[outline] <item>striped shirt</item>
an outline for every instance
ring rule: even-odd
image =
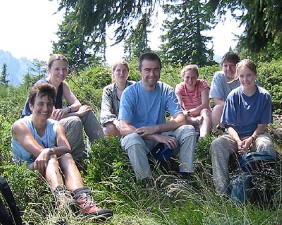
[[[176,95],[181,96],[182,98],[182,105],[180,106],[186,110],[190,110],[202,104],[202,101],[201,94],[204,89],[209,88],[209,87],[206,81],[202,79],[198,79],[196,82],[194,90],[192,91],[187,90],[187,88],[184,82],[181,83],[176,85],[176,90],[175,88]]]

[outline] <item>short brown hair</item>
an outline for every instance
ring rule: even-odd
[[[43,96],[47,95],[50,100],[52,100],[53,104],[54,105],[55,105],[56,95],[56,90],[54,86],[48,83],[43,83],[39,84],[35,84],[31,89],[29,93],[29,97],[28,100],[30,104],[30,105],[34,106],[35,100],[36,97],[39,96],[43,97]]]
[[[236,53],[232,51],[228,51],[230,52],[225,53],[222,58],[221,61],[221,67],[225,61],[227,61],[235,64],[236,65],[240,60],[239,55]]]
[[[160,67],[160,69],[162,69],[162,65],[160,57],[155,53],[153,52],[145,52],[147,53],[143,53],[139,58],[138,62],[139,66],[138,64],[139,71],[141,71],[143,61],[145,60],[152,61],[157,61],[159,63]]]

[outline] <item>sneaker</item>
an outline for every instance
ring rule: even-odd
[[[80,209],[80,211],[84,213],[93,215],[106,218],[113,216],[113,211],[108,209],[104,209],[97,206],[93,201],[91,196],[87,193],[82,193],[76,198],[76,202]]]

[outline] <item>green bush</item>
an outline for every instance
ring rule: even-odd
[[[276,113],[281,114],[282,112],[281,106],[282,104],[282,68],[281,61],[274,61],[270,63],[260,63],[258,66],[258,79],[262,87],[263,87],[270,92],[272,99],[273,105],[273,109]]]

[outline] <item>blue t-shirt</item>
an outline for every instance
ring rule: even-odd
[[[47,119],[46,126],[45,134],[42,136],[39,135],[33,125],[31,119],[31,114],[30,116],[26,116],[20,119],[20,120],[25,121],[24,122],[39,145],[40,145],[44,148],[51,148],[55,146],[56,146],[57,125],[59,123],[56,121],[51,119]],[[12,137],[11,142],[12,151],[14,160],[19,162],[22,163],[26,161],[28,165],[34,161],[35,157],[29,152],[22,147],[20,143]]]
[[[272,103],[271,98],[269,94],[266,90],[261,87],[257,86],[256,92],[250,97],[244,94],[241,86],[231,91],[226,100],[223,111],[223,114],[221,118],[221,123],[228,125],[236,130],[240,138],[242,137],[251,136],[256,129],[258,124],[268,124],[272,122]]]
[[[119,120],[129,121],[134,127],[138,128],[144,126],[151,126],[164,123],[166,122],[166,111],[172,116],[182,112],[182,110],[179,104],[177,99],[173,88],[167,84],[159,81],[156,84],[156,88],[151,91],[146,91],[143,87],[140,81],[128,87],[123,91],[120,104],[119,116]]]
[[[210,94],[210,98],[219,98],[225,100],[230,92],[234,89],[240,86],[240,84],[239,80],[236,80],[231,83],[228,83],[226,77],[222,71],[217,71],[219,72],[216,72],[213,78],[211,85]]]

